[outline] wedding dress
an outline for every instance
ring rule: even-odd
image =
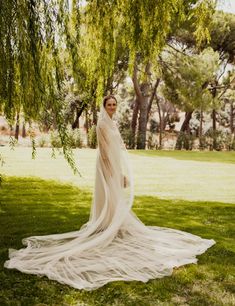
[[[28,247],[19,250],[9,249],[9,258],[3,266],[10,269],[14,268],[29,274],[44,275],[51,279],[71,286],[78,289],[93,290],[102,286],[109,282],[120,280],[129,281],[135,280],[145,282],[150,279],[159,278],[172,274],[174,267],[197,262],[196,256],[204,252],[216,242],[212,239],[205,239],[187,232],[164,227],[152,226],[146,226],[134,213],[131,209],[133,201],[133,179],[126,149],[115,122],[111,119],[104,108],[102,107],[96,130],[97,130],[98,148],[97,152],[95,185],[89,221],[82,226],[79,230],[67,233],[41,236],[34,236],[23,239],[23,244]]]

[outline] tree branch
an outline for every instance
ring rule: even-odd
[[[137,76],[137,63],[135,59],[134,68],[132,79],[134,87],[135,92],[138,97],[141,97],[142,95],[138,81]]]
[[[219,99],[222,97],[230,86],[233,81],[235,81],[235,76],[226,87],[225,85],[225,88],[218,98]]]
[[[152,92],[151,95],[148,106],[148,115],[149,117],[149,112],[150,112],[152,105],[152,103],[156,94],[156,91],[160,83],[160,78],[157,78],[157,79]]]

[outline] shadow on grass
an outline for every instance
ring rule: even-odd
[[[59,184],[55,182],[31,178],[26,179],[16,178],[9,178],[4,181],[0,194],[0,242],[1,246],[0,257],[1,268],[0,273],[1,290],[0,295],[0,305],[78,305],[79,301],[83,305],[134,305],[170,305],[232,305],[232,295],[234,291],[233,281],[235,256],[234,255],[234,230],[233,223],[235,210],[233,205],[221,203],[166,200],[146,196],[136,197],[133,209],[139,218],[147,225],[154,225],[174,228],[187,231],[205,238],[213,238],[217,243],[205,253],[199,256],[198,264],[188,265],[175,269],[172,276],[159,279],[151,280],[146,283],[136,281],[128,282],[116,282],[110,283],[94,291],[89,292],[72,288],[47,279],[48,278],[24,274],[15,270],[4,269],[3,265],[8,256],[8,248],[19,248],[23,247],[21,243],[22,238],[34,235],[42,235],[72,231],[79,229],[89,218],[90,207],[92,198],[90,193],[69,185]]]

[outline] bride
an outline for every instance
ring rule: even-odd
[[[49,278],[79,289],[93,290],[102,286],[109,282],[120,280],[129,281],[135,280],[146,282],[150,279],[159,278],[172,274],[174,267],[197,262],[196,256],[204,252],[216,242],[212,239],[204,239],[198,236],[179,230],[155,226],[146,226],[134,213],[131,209],[133,201],[133,179],[126,149],[117,127],[113,119],[117,104],[116,98],[111,95],[104,98],[97,126],[98,149],[97,153],[95,187],[89,220],[79,230],[67,233],[43,236],[34,236],[23,239],[23,244],[28,247],[19,250],[9,249],[9,258],[3,266],[10,269],[14,268],[28,274],[45,275]]]

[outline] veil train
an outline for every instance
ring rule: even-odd
[[[111,119],[104,108],[102,107],[96,130],[98,142],[95,185],[89,220],[79,230],[67,233],[41,236],[34,236],[23,239],[23,243],[26,247],[19,250],[9,249],[9,259],[3,264],[6,268],[18,270],[28,274],[45,275],[50,279],[66,284],[78,289],[93,290],[102,286],[109,282],[120,280],[129,281],[135,280],[146,282],[150,279],[159,278],[172,274],[174,267],[197,262],[196,256],[204,252],[216,242],[212,239],[205,239],[187,232],[169,228],[154,226],[146,226],[135,214],[131,209],[134,195],[133,184],[133,178],[127,151],[115,122]]]

